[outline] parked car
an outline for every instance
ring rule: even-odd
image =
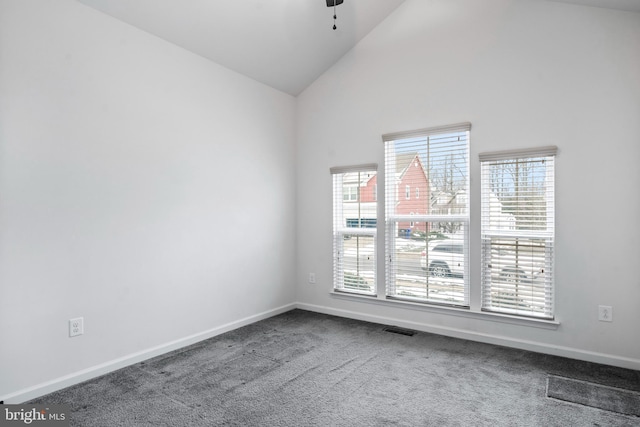
[[[545,277],[544,270],[544,261],[546,248],[542,241],[533,240],[521,241],[520,246],[520,255],[519,257],[513,247],[513,241],[506,241],[494,240],[491,256],[491,265],[492,281],[507,282],[526,284],[532,284],[538,281],[543,281]],[[502,245],[503,249],[499,249]]]
[[[453,240],[438,240],[430,243],[428,258],[426,250],[422,252],[420,263],[423,270],[428,270],[431,276],[439,277],[462,276],[464,272],[464,247],[462,242]]]
[[[440,277],[462,276],[464,272],[464,246],[462,241],[450,240],[440,240],[432,242],[429,246],[427,251],[421,253],[420,265],[423,270],[428,271],[431,276]],[[494,280],[509,282],[530,283],[544,276],[544,265],[534,257],[517,256],[513,250],[494,250],[491,255],[492,271],[495,275]]]

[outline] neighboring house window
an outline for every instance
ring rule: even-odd
[[[405,188],[405,199],[409,200],[410,198],[410,187],[408,184]]]
[[[377,201],[377,182],[374,186],[373,191],[373,197],[374,201]]]
[[[386,234],[385,238],[386,286],[387,298],[400,299],[419,302],[469,307],[469,206],[464,197],[455,211],[430,204],[430,190],[448,201],[455,199],[457,194],[467,194],[469,187],[469,141],[470,123],[384,135],[385,149],[385,203],[386,211],[385,220]],[[426,189],[427,193],[419,200],[398,200],[398,187],[402,185],[406,185],[405,199],[409,199],[410,185]],[[414,226],[411,233],[405,233],[406,224]],[[414,164],[414,158],[419,167],[410,168],[405,166]]]
[[[358,190],[364,188],[367,184],[377,173],[377,165],[371,164],[361,166],[330,168],[333,179],[333,252],[334,264],[333,285],[335,291],[375,295],[376,291],[376,247],[377,203],[373,194]],[[346,197],[346,193],[353,194],[362,194],[359,198]],[[351,193],[354,187],[356,192]]]
[[[418,186],[416,189],[416,199],[419,199],[420,194],[420,190]]]
[[[554,234],[554,161],[557,147],[545,147],[537,149],[515,150],[480,154],[481,168],[482,202],[481,229],[482,251],[482,310],[549,319],[554,319],[554,276],[553,272]]]
[[[358,199],[358,186],[357,186],[353,184],[345,184],[343,188],[343,200],[346,201],[357,201]]]

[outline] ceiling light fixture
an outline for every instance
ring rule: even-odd
[[[326,0],[327,7],[333,7],[334,9],[334,13],[333,17],[334,21],[333,30],[337,30],[336,22],[337,18],[336,11],[336,6],[342,4],[344,0]]]

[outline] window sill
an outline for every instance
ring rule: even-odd
[[[516,325],[551,330],[557,330],[560,324],[557,320],[552,320],[529,318],[496,313],[473,311],[468,308],[461,308],[435,305],[423,303],[419,303],[369,295],[333,291],[329,294],[335,298],[387,306],[391,306],[401,308],[468,318]]]

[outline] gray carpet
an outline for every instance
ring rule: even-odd
[[[411,336],[384,331],[384,326],[298,310],[294,310],[171,353],[163,355],[35,400],[29,403],[68,404],[72,407],[71,425],[78,426],[493,426],[640,426],[640,417],[618,413],[597,407],[567,402],[547,397],[548,376],[567,378],[633,392],[640,392],[640,372],[556,357],[418,332]],[[572,395],[569,387],[562,392]]]

